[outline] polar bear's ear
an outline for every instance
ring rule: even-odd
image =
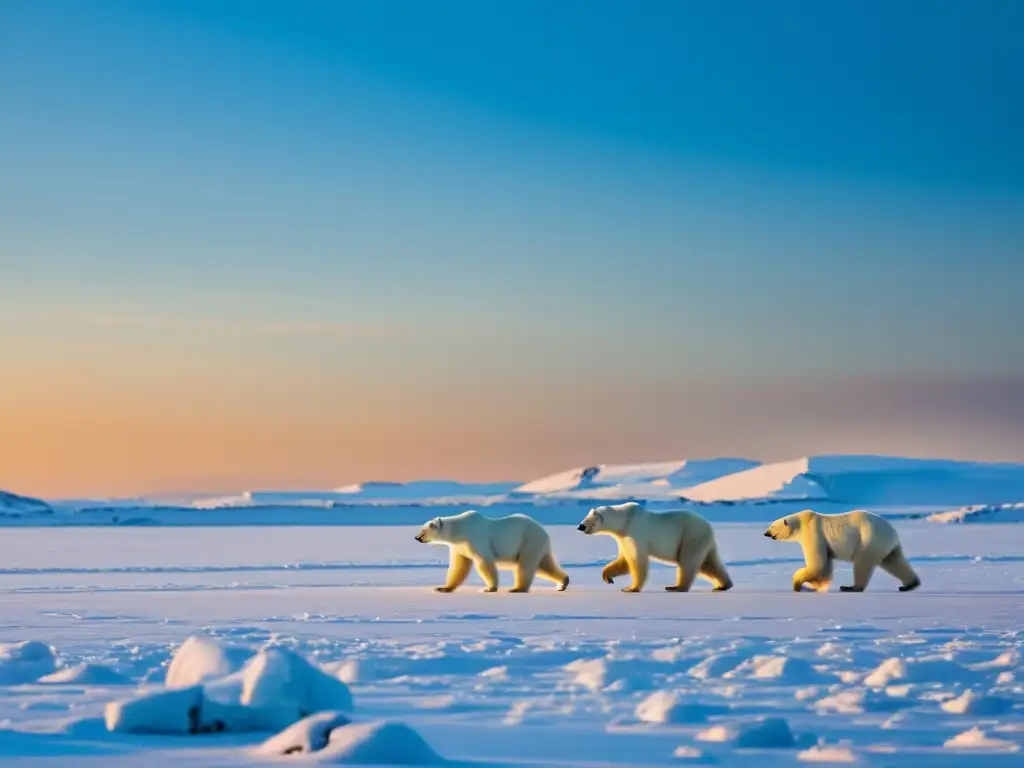
[[[440,530],[443,528],[443,520],[439,517],[437,518],[436,519],[437,529]]]
[[[782,521],[784,526],[789,528],[789,524],[788,519],[784,518]]]

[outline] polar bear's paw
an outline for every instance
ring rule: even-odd
[[[487,586],[480,591],[483,593],[490,593],[497,592],[497,586]]]
[[[910,583],[905,585],[902,585],[897,589],[901,592],[909,592],[914,590],[921,586],[921,581],[918,579],[916,579]]]
[[[570,581],[568,576],[565,577],[559,586],[558,585],[557,591],[562,592],[566,591]]]
[[[839,588],[840,592],[851,592],[855,593],[859,592],[863,592],[865,588],[863,586],[849,585],[841,585]]]
[[[640,587],[633,585],[633,586],[622,588],[621,591],[625,593],[640,593]]]
[[[441,593],[450,593],[454,591],[455,587],[444,586],[434,587],[434,591]]]

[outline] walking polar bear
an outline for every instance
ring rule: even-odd
[[[559,567],[552,550],[550,536],[544,527],[528,516],[517,514],[495,519],[486,518],[475,511],[470,510],[454,516],[435,518],[424,525],[414,539],[422,543],[447,545],[450,550],[450,560],[446,584],[434,590],[445,593],[452,592],[464,583],[474,565],[486,584],[485,592],[496,592],[499,584],[498,567],[514,569],[514,585],[510,592],[527,593],[537,575],[556,583],[559,591],[564,591],[569,583],[569,576]]]
[[[678,566],[676,584],[664,588],[669,591],[688,592],[698,574],[710,580],[716,592],[728,590],[734,585],[719,555],[712,526],[701,516],[686,510],[655,513],[634,502],[624,504],[594,507],[577,528],[589,535],[607,535],[616,539],[619,548],[618,557],[603,569],[602,576],[605,582],[612,583],[615,577],[630,573],[633,583],[622,592],[640,592],[647,580],[650,559]]]
[[[805,584],[816,591],[827,591],[833,577],[834,560],[853,563],[854,585],[841,585],[840,592],[861,592],[866,588],[876,567],[880,567],[901,581],[900,592],[912,591],[921,585],[921,581],[905,557],[897,532],[889,521],[862,509],[841,514],[823,515],[809,509],[774,521],[763,534],[775,540],[797,542],[802,546],[806,565],[793,575],[793,590],[799,592]]]

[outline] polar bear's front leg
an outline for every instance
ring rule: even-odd
[[[648,577],[649,563],[649,556],[646,546],[641,545],[633,539],[624,539],[621,544],[622,552],[626,559],[628,568],[632,579],[632,585],[621,590],[624,592],[636,593],[641,591]]]
[[[620,550],[619,554],[615,560],[607,564],[602,571],[602,578],[606,583],[610,584],[614,583],[614,578],[627,574],[630,570],[627,560]]]
[[[452,551],[451,555],[446,584],[444,586],[434,588],[437,592],[448,593],[452,592],[464,583],[470,572],[472,564],[472,560],[464,555]]]
[[[475,562],[477,570],[487,586],[483,591],[486,592],[495,592],[498,588],[498,572],[494,562],[485,558],[478,558]]]

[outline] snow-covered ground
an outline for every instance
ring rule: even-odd
[[[446,550],[414,542],[415,526],[7,528],[0,545],[0,760],[58,766],[258,765],[308,761],[306,752],[280,755],[291,748],[324,748],[311,757],[342,764],[425,764],[440,756],[459,765],[573,766],[798,765],[837,762],[869,766],[1020,766],[1024,744],[1024,525],[958,526],[897,519],[907,552],[924,581],[922,589],[905,595],[881,572],[864,594],[793,594],[789,579],[800,558],[799,548],[763,538],[763,522],[718,524],[716,535],[736,585],[729,593],[667,593],[673,571],[656,566],[646,592],[632,596],[600,581],[600,566],[615,553],[613,541],[582,536],[569,525],[551,528],[556,552],[573,580],[567,593],[541,583],[528,595],[480,594],[476,575],[460,592],[444,596],[429,589],[444,578]],[[259,700],[314,701],[303,658],[349,684],[353,711],[319,715],[268,742],[274,732],[149,735],[108,730],[104,716],[108,702],[134,700],[141,685],[152,698],[111,711],[143,719],[153,697],[172,708],[219,690],[221,708]],[[223,676],[268,644],[287,652],[253,657],[234,678],[164,693],[167,666],[176,648],[192,634],[216,638],[230,650],[210,663]],[[176,676],[195,674],[195,665],[179,665]],[[849,578],[849,569],[840,567],[836,584]]]

